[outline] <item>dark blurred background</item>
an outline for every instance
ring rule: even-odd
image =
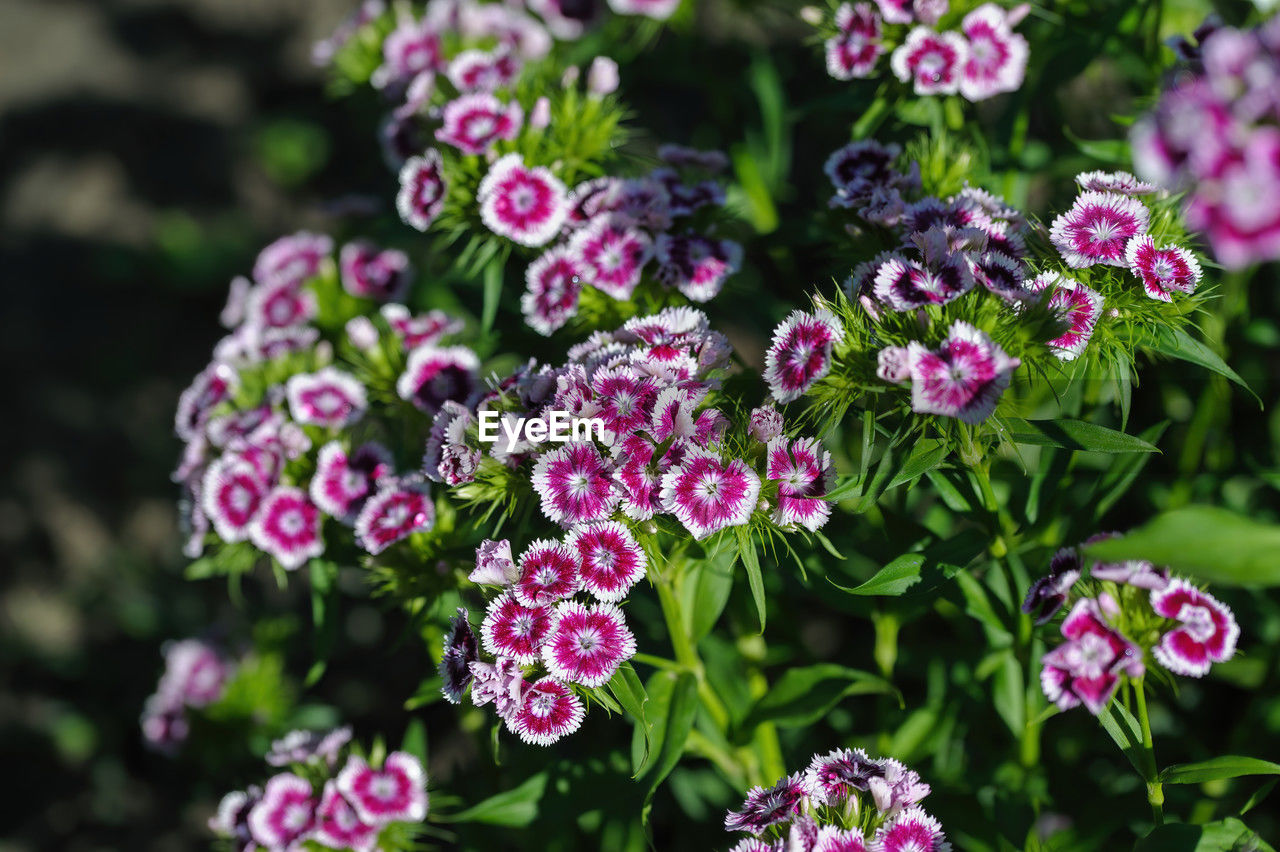
[[[356,126],[325,104],[321,74],[310,65],[310,45],[350,10],[346,0],[5,0],[0,13],[0,235],[5,298],[0,333],[10,398],[4,407],[5,451],[0,468],[0,753],[12,772],[0,797],[0,849],[188,849],[197,846],[209,808],[232,778],[201,778],[198,765],[146,752],[139,738],[138,715],[161,670],[160,644],[212,626],[233,642],[246,642],[255,591],[243,613],[228,605],[224,585],[184,583],[171,471],[179,445],[170,433],[176,396],[208,359],[228,281],[266,241],[299,227],[326,225],[318,204],[340,163],[361,162],[385,177],[380,161],[351,156],[350,147],[373,149],[369,126]],[[328,698],[359,716],[361,685],[338,678]],[[375,611],[356,609],[348,615],[366,641],[376,641],[382,624]],[[273,614],[295,611],[294,600],[271,600]]]

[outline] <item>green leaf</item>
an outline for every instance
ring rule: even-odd
[[[1066,419],[1029,421],[1010,417],[999,418],[1007,432],[1007,437],[1014,443],[1037,446],[1048,446],[1081,451],[1108,453],[1158,452],[1158,448],[1140,438],[1088,422]]]
[[[748,733],[760,724],[772,722],[781,727],[793,727],[807,725],[823,717],[845,697],[858,694],[886,694],[900,696],[896,688],[889,682],[878,675],[832,663],[824,663],[801,668],[790,668],[753,707],[742,726],[743,732]]]
[[[408,724],[400,749],[418,758],[425,767],[428,762],[427,740],[425,726],[420,718],[415,718]]]
[[[1152,756],[1143,746],[1140,724],[1119,701],[1112,700],[1098,717],[1099,722],[1147,783],[1156,781],[1156,769]]]
[[[696,571],[696,581],[694,601],[689,613],[691,636],[695,643],[709,633],[719,618],[729,599],[733,584],[733,569],[737,556],[732,547],[721,547],[714,555],[699,562]]]
[[[546,773],[540,773],[531,777],[516,788],[495,795],[455,815],[433,817],[444,821],[466,823],[481,823],[504,827],[517,828],[527,826],[538,817],[539,805],[547,783]]]
[[[1121,537],[1100,541],[1085,548],[1089,558],[1104,561],[1147,560],[1193,576],[1199,580],[1226,585],[1267,587],[1280,585],[1280,526],[1258,522],[1221,508],[1206,506],[1189,506],[1161,514],[1146,524]]]
[[[849,594],[872,596],[898,596],[904,594],[906,590],[920,581],[921,570],[924,563],[924,557],[919,554],[904,554],[883,567],[870,579],[855,587],[847,587],[832,583],[836,587]]]
[[[755,543],[746,527],[738,527],[737,534],[740,556],[746,570],[751,591],[756,606],[760,627],[760,632],[763,633],[766,625],[766,611],[767,607],[763,579]]]
[[[683,754],[686,742],[691,731],[699,708],[696,678],[691,672],[684,672],[679,675],[671,694],[669,709],[665,716],[660,749],[654,765],[654,774],[650,782],[649,798],[675,767]]]
[[[481,334],[485,335],[491,330],[495,321],[503,283],[503,276],[506,257],[504,253],[491,259],[484,270],[482,314],[481,321]]]
[[[1069,127],[1064,126],[1063,131],[1065,136],[1083,153],[1089,157],[1100,162],[1120,166],[1127,166],[1130,162],[1130,148],[1126,139],[1084,140],[1071,131]]]
[[[1234,370],[1216,353],[1203,343],[1190,336],[1185,330],[1161,326],[1149,333],[1145,334],[1138,340],[1138,344],[1154,352],[1200,366],[1226,378],[1248,392],[1262,405],[1261,399]]]
[[[1207,781],[1257,775],[1280,775],[1280,763],[1245,756],[1223,755],[1199,762],[1173,765],[1162,771],[1160,775],[1160,782],[1174,784],[1193,784]]]
[[[901,467],[889,482],[887,489],[891,489],[911,482],[928,472],[938,467],[948,456],[948,448],[945,443],[937,439],[921,439],[915,446]]]
[[[1171,823],[1156,827],[1133,846],[1133,852],[1275,852],[1274,848],[1238,819],[1228,818],[1220,821],[1199,825]]]
[[[825,496],[828,501],[833,502],[838,502],[848,498],[858,496],[861,492],[861,477],[850,476],[844,478],[830,491]]]

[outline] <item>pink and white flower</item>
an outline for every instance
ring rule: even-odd
[[[1179,246],[1167,246],[1157,249],[1153,238],[1147,235],[1132,238],[1126,249],[1125,259],[1130,271],[1142,281],[1145,291],[1151,298],[1167,302],[1172,301],[1173,292],[1188,294],[1193,293],[1202,275],[1199,263],[1191,252]]]
[[[1174,673],[1200,678],[1209,671],[1211,664],[1225,662],[1234,655],[1239,632],[1239,627],[1230,609],[1212,596],[1182,579],[1172,579],[1165,588],[1151,592],[1151,604],[1156,613],[1180,624],[1164,633],[1152,652],[1157,661]]]
[[[416,532],[428,531],[433,527],[435,519],[435,507],[425,490],[392,481],[384,485],[366,502],[356,518],[354,528],[357,541],[364,550],[375,555],[381,553],[393,544]]]
[[[861,2],[855,4],[841,3],[835,14],[835,23],[840,33],[825,41],[825,54],[828,73],[835,79],[845,80],[870,76],[879,57],[886,50],[880,40],[882,35],[880,18],[869,3]]]
[[[546,746],[578,730],[586,713],[580,700],[565,684],[549,675],[526,687],[521,696],[519,706],[506,717],[508,728],[527,743]]]
[[[533,489],[539,494],[543,513],[555,523],[568,527],[587,522],[607,519],[617,505],[620,496],[613,483],[611,466],[592,443],[570,442],[542,454],[535,464],[532,476]]]
[[[913,8],[916,0],[875,0],[880,13],[886,23],[895,24],[911,24],[915,19]]]
[[[658,263],[657,278],[669,286],[674,286],[693,302],[706,302],[718,295],[726,279],[738,271],[742,261],[742,246],[730,240],[718,240],[692,233],[679,235],[661,234],[656,241],[655,252]]]
[[[924,26],[916,26],[909,34],[904,42],[892,54],[890,62],[894,74],[901,82],[912,82],[916,95],[953,94],[959,91],[964,69],[969,57],[967,44],[963,36],[954,32],[937,33]]]
[[[872,760],[863,749],[838,749],[824,755],[815,755],[804,774],[806,788],[815,801],[833,807],[839,807],[848,797],[870,790],[870,780],[884,776],[880,761]]]
[[[508,657],[522,664],[531,664],[539,658],[542,646],[554,625],[554,612],[549,606],[527,606],[519,602],[509,590],[493,600],[490,604],[481,628],[482,641],[486,650],[495,655]]]
[[[778,502],[772,519],[782,527],[797,525],[814,532],[822,527],[830,515],[831,505],[824,497],[834,478],[830,455],[814,438],[801,438],[789,442],[784,436],[772,439],[767,448],[766,477],[778,482]]]
[[[473,49],[468,49],[460,52],[451,60],[446,71],[447,79],[461,92],[491,92],[509,84],[516,78],[520,70],[520,62],[509,50],[490,52]]]
[[[548,168],[526,166],[519,154],[512,153],[503,157],[493,164],[480,184],[477,195],[482,222],[493,232],[524,246],[535,247],[544,245],[556,236],[564,222],[568,211],[565,186]]]
[[[364,385],[352,375],[332,367],[325,367],[312,374],[300,374],[291,377],[286,384],[286,395],[292,417],[298,423],[338,429],[351,425],[362,417],[368,404]]]
[[[1083,191],[1096,191],[1131,196],[1139,196],[1153,193],[1158,189],[1156,185],[1142,181],[1131,173],[1120,171],[1113,172],[1089,171],[1076,174],[1075,181]]]
[[[916,341],[908,345],[908,359],[912,385],[912,407],[915,412],[954,417],[966,423],[975,424],[983,421],[993,412],[1003,391],[1010,385],[1013,370],[1020,365],[1020,360],[1011,357],[985,333],[962,321],[957,321],[952,325],[948,336],[937,350],[930,350]]]
[[[425,819],[428,811],[428,795],[426,789],[426,774],[419,760],[406,752],[398,751],[387,754],[381,769],[375,770],[361,757],[352,755],[336,779],[337,788],[365,823],[380,827],[392,822],[417,823]]]
[[[257,257],[253,270],[253,279],[261,286],[284,284],[298,286],[317,275],[323,263],[332,254],[333,242],[329,236],[301,231],[280,238],[263,248]]]
[[[443,70],[443,55],[440,35],[429,20],[416,21],[409,17],[400,19],[395,29],[383,40],[383,63],[372,73],[371,82],[378,89],[401,90],[422,73]]]
[[[834,826],[822,826],[819,831],[811,852],[867,852],[864,837],[855,829],[841,829]]]
[[[257,285],[247,296],[245,325],[260,329],[270,329],[289,328],[310,322],[317,314],[318,309],[314,294],[300,283],[280,279]]]
[[[904,808],[916,805],[932,792],[930,786],[922,781],[916,772],[909,769],[900,762],[891,758],[882,758],[876,761],[880,772],[868,780],[868,789],[878,810],[889,815],[896,814]]]
[[[1061,709],[1069,709],[1082,703],[1096,716],[1105,708],[1116,688],[1123,673],[1136,678],[1144,672],[1142,650],[1105,621],[1102,604],[1098,600],[1083,599],[1077,602],[1061,626],[1061,632],[1068,641],[1044,655],[1041,682],[1044,695]]]
[[[890,819],[877,830],[869,848],[873,852],[950,852],[952,846],[945,836],[938,820],[930,816],[921,807],[912,807],[904,810]]]
[[[252,522],[271,486],[260,470],[242,458],[227,453],[211,463],[205,472],[200,492],[201,504],[205,515],[212,523],[219,538],[228,543],[248,540]]]
[[[216,647],[208,643],[195,639],[187,639],[166,645],[164,649],[165,671],[157,688],[157,693],[170,698],[176,703],[192,707],[204,707],[219,700],[232,673],[232,667]]]
[[[477,708],[492,703],[498,716],[505,719],[519,707],[521,695],[526,686],[521,665],[514,659],[499,655],[492,664],[477,660],[471,663],[472,682],[471,691],[472,702]]]
[[[475,391],[480,363],[474,352],[465,346],[440,347],[431,345],[421,345],[411,351],[404,371],[397,381],[397,393],[403,399],[411,402],[419,409],[432,416],[448,401],[465,401]]]
[[[614,521],[606,521],[579,526],[570,532],[564,546],[577,556],[581,587],[602,602],[615,602],[622,600],[631,588],[645,576],[647,563],[643,549],[625,525]]]
[[[843,339],[843,329],[834,315],[826,309],[817,309],[812,314],[794,310],[775,331],[770,348],[766,355],[763,377],[769,386],[775,401],[786,403],[799,398],[816,382],[828,374],[832,365],[832,348]]]
[[[443,174],[443,164],[440,152],[433,148],[406,160],[399,173],[399,189],[396,199],[396,207],[401,219],[412,228],[425,232],[442,210],[447,196],[448,187]]]
[[[953,254],[938,264],[927,265],[918,261],[897,256],[888,257],[878,269],[873,284],[873,293],[878,301],[895,311],[905,311],[932,304],[946,304],[972,289],[975,279],[971,267],[961,254]]]
[[[613,603],[598,603],[589,607],[576,601],[567,601],[557,606],[555,625],[542,648],[542,658],[549,673],[560,680],[580,684],[589,688],[602,686],[609,681],[620,665],[636,653],[636,641],[626,625],[622,613]]]
[[[740,458],[724,463],[716,453],[700,448],[691,448],[677,467],[662,475],[660,497],[664,508],[671,513],[699,540],[721,529],[746,524],[755,508],[760,490],[760,479]]]
[[[310,783],[293,773],[281,773],[268,780],[261,798],[248,813],[248,824],[253,840],[270,850],[295,850],[315,826],[316,804]]]
[[[725,830],[760,834],[770,827],[791,821],[801,810],[807,794],[807,788],[802,773],[797,773],[781,779],[771,788],[756,786],[749,791],[740,810],[728,812],[725,819]]]
[[[325,550],[321,529],[323,515],[303,489],[278,485],[264,500],[250,527],[250,538],[256,547],[274,557],[285,570],[295,570],[312,558],[320,556]]]
[[[432,310],[416,316],[412,315],[404,305],[396,304],[387,304],[380,309],[380,313],[390,326],[401,338],[406,351],[411,351],[421,346],[439,343],[442,338],[460,332],[464,326],[462,321],[439,310]]]
[[[681,0],[608,0],[610,8],[619,15],[641,15],[657,20],[666,20],[673,14],[680,5]]]
[[[613,476],[621,492],[621,509],[626,516],[635,520],[647,520],[662,509],[659,497],[659,474],[654,456],[655,446],[646,436],[638,434],[623,436],[614,446],[615,468]]]
[[[384,302],[397,301],[402,298],[410,283],[411,269],[408,257],[404,252],[392,249],[380,250],[369,241],[357,240],[343,246],[338,257],[341,282],[345,290],[352,295]]]
[[[322,845],[337,850],[351,850],[355,852],[371,852],[375,846],[379,830],[376,826],[363,821],[357,811],[339,790],[335,781],[330,780],[325,785],[320,803],[316,811],[315,827],[311,838]]]
[[[891,384],[907,384],[911,381],[910,358],[910,352],[907,347],[895,346],[887,346],[877,354],[877,377]]]
[[[526,271],[526,290],[521,299],[521,309],[528,325],[542,335],[549,336],[576,314],[582,286],[581,272],[574,254],[566,246],[557,246],[547,251],[533,262]]]
[[[785,424],[783,416],[776,408],[771,405],[757,407],[751,412],[748,433],[756,441],[766,444],[782,435]]]
[[[1016,91],[1023,83],[1028,55],[1028,44],[1024,37],[1012,31],[1005,10],[992,3],[985,3],[966,15],[961,24],[961,30],[968,41],[968,48],[961,74],[959,90],[964,97],[971,101],[983,100],[1000,93]]]
[[[520,572],[513,558],[510,541],[505,539],[500,541],[484,540],[476,550],[475,568],[468,577],[471,582],[482,585],[509,586],[519,578]]]
[[[578,561],[574,553],[562,543],[549,540],[535,540],[521,555],[519,564],[520,574],[513,586],[515,597],[522,604],[529,607],[547,606],[572,595],[580,588],[581,582],[578,572]]]
[[[505,104],[489,92],[477,92],[462,95],[445,105],[442,112],[442,125],[436,132],[436,140],[457,148],[465,154],[476,155],[485,154],[497,140],[512,140],[518,135],[523,121],[523,111],[516,100]]]
[[[316,470],[309,487],[311,499],[322,511],[336,518],[351,523],[364,502],[376,489],[380,481],[392,472],[392,458],[389,450],[379,444],[368,442],[349,456],[339,442],[330,442],[321,448],[317,457]]]
[[[1067,264],[1074,268],[1084,268],[1097,264],[1125,266],[1125,249],[1132,238],[1145,232],[1149,223],[1149,211],[1142,202],[1130,196],[1107,192],[1087,191],[1080,194],[1069,211],[1056,217],[1050,228],[1050,239],[1059,250]]]
[[[628,300],[641,279],[642,269],[653,254],[652,240],[641,230],[631,226],[619,217],[605,216],[593,221],[575,233],[569,244],[569,250],[577,264],[584,282],[619,300]]]
[[[1072,279],[1047,271],[1026,284],[1029,292],[1042,292],[1051,288],[1048,304],[1051,309],[1055,310],[1068,325],[1067,331],[1046,343],[1057,357],[1065,361],[1075,360],[1084,351],[1102,314],[1103,298],[1099,293]]]

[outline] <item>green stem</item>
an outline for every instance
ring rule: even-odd
[[[1158,779],[1158,772],[1149,720],[1149,716],[1146,702],[1144,678],[1138,677],[1134,684],[1137,713],[1141,728],[1144,750],[1148,757],[1147,764],[1155,770]],[[1157,826],[1163,824],[1163,808],[1164,800],[1163,785],[1159,780],[1151,780],[1147,782],[1147,797],[1151,807],[1154,821]]]

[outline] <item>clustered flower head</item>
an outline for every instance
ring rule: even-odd
[[[1049,622],[1059,611],[1068,610],[1059,628],[1064,641],[1044,655],[1041,682],[1045,696],[1063,710],[1082,705],[1095,715],[1103,711],[1125,677],[1141,678],[1152,661],[1173,674],[1200,678],[1215,664],[1232,658],[1240,630],[1229,607],[1185,579],[1171,576],[1168,570],[1140,560],[1117,563],[1094,562],[1086,571],[1078,548],[1066,548],[1054,556],[1048,573],[1030,586],[1022,611],[1035,614],[1038,625]],[[1113,534],[1092,537],[1084,546]]]
[[[510,542],[485,541],[477,551],[475,581],[499,592],[490,600],[477,643],[466,609],[459,609],[446,636],[441,663],[444,697],[459,704],[468,688],[475,706],[491,704],[508,729],[529,744],[548,745],[577,730],[585,715],[585,705],[574,689],[603,687],[636,651],[635,641],[618,604],[646,573],[647,556],[626,525],[608,520],[578,527],[560,540],[534,540],[516,560],[512,560]]]
[[[873,758],[861,749],[838,749],[827,754],[814,756],[807,770],[784,777],[770,788],[756,787],[749,792],[741,808],[726,815],[725,829],[750,835],[733,847],[733,852],[948,852],[952,848],[937,820],[926,813],[919,804],[931,791],[918,774],[893,758]]]
[[[411,839],[417,825],[427,817],[428,805],[425,770],[416,756],[397,750],[376,761],[349,747],[351,732],[348,727],[326,732],[295,731],[274,743],[266,762],[273,767],[288,767],[262,784],[226,794],[208,825],[240,852],[292,852],[316,844],[324,848],[371,852],[376,849],[406,848],[404,838]]]
[[[548,336],[575,315],[584,286],[617,300],[628,301],[646,278],[659,288],[675,290],[694,303],[711,300],[741,264],[741,246],[713,234],[702,222],[704,210],[724,205],[725,191],[713,177],[728,165],[725,155],[665,144],[658,151],[662,165],[646,174],[622,177],[612,169],[610,143],[588,151],[560,151],[561,138],[584,138],[616,124],[619,113],[610,96],[618,87],[617,63],[597,56],[584,76],[574,67],[565,73],[561,90],[531,101],[519,85],[526,71],[546,59],[554,38],[576,38],[597,16],[594,4],[535,2],[525,12],[516,4],[432,1],[420,18],[398,12],[395,25],[383,42],[383,62],[371,81],[397,103],[385,131],[390,158],[399,170],[398,214],[407,225],[424,233],[445,213],[451,227],[461,219],[525,250],[537,249],[526,269],[521,309],[530,327]],[[679,0],[610,0],[615,12],[665,19],[675,10]],[[558,125],[577,121],[586,129]]]
[[[1028,56],[1027,40],[1013,29],[1025,16],[1029,8],[1026,4],[1007,11],[994,3],[984,3],[958,19],[949,13],[948,0],[864,0],[843,3],[837,9],[824,46],[828,73],[839,81],[872,77],[881,56],[889,52],[890,70],[899,81],[910,84],[916,95],[958,95],[975,102],[1018,89],[1023,82]],[[954,29],[938,28],[943,18],[950,18]]]
[[[844,288],[847,299],[834,303],[819,298],[812,312],[795,311],[779,326],[766,356],[765,377],[777,402],[787,403],[814,392],[815,387],[848,388],[850,384],[910,397],[910,410],[978,425],[991,416],[1024,360],[1034,357],[1037,376],[1063,373],[1057,364],[1082,358],[1103,322],[1125,322],[1121,314],[1176,326],[1185,322],[1182,310],[1162,310],[1160,304],[1193,295],[1202,273],[1196,257],[1162,226],[1153,231],[1154,188],[1123,172],[1086,172],[1075,178],[1082,189],[1071,209],[1055,220],[1047,235],[1058,252],[1038,257],[1028,246],[1033,230],[1022,215],[998,197],[970,185],[946,198],[923,193],[917,163],[904,171],[894,166],[902,148],[865,139],[843,146],[829,157],[824,167],[835,191],[830,206],[853,214],[852,233],[883,248],[855,267]]]
[[[1207,26],[1201,30],[1199,46],[1186,51],[1191,62],[1175,74],[1153,111],[1133,125],[1132,138],[1136,167],[1143,178],[1176,191],[1185,191],[1184,208],[1189,227],[1205,234],[1218,260],[1230,269],[1280,257],[1280,208],[1274,200],[1280,191],[1280,101],[1275,94],[1280,82],[1280,19],[1279,15],[1254,30]]]
[[[189,736],[188,710],[206,707],[219,701],[235,671],[235,666],[216,645],[197,639],[186,639],[168,644],[163,648],[165,668],[154,693],[147,699],[141,721],[143,736],[149,746],[162,752],[174,753]]]
[[[389,370],[398,370],[393,387],[400,399],[432,417],[445,403],[469,399],[478,389],[479,359],[468,347],[442,344],[462,329],[461,322],[436,310],[417,317],[393,299],[403,297],[411,283],[406,256],[359,240],[344,245],[335,264],[331,239],[303,232],[280,239],[263,250],[254,266],[254,282],[237,278],[223,318],[231,333],[215,346],[213,359],[180,398],[175,431],[187,444],[174,478],[185,490],[186,518],[191,535],[186,553],[194,559],[211,539],[226,545],[246,542],[290,571],[326,553],[326,535],[352,536],[362,550],[374,555],[413,534],[431,529],[435,510],[426,482],[415,473],[398,473],[391,451],[376,440],[354,439],[358,426],[385,413],[386,393],[375,402],[360,373],[370,352]],[[316,323],[320,299],[333,299],[338,286],[364,311],[348,321],[346,339],[328,339]],[[335,351],[353,359],[348,364],[335,359]]]
[[[467,482],[498,469],[525,470],[546,519],[570,531],[588,524],[612,520],[633,524],[669,514],[698,540],[757,519],[785,529],[819,529],[830,513],[824,497],[834,475],[829,454],[814,440],[781,436],[781,415],[772,409],[731,431],[732,419],[711,403],[732,350],[723,335],[711,329],[704,313],[684,306],[631,319],[614,332],[598,332],[569,351],[569,361],[558,367],[529,365],[468,407],[452,405],[437,413],[425,453],[426,476],[441,481]],[[557,414],[599,423],[603,432],[577,436],[569,442],[480,441],[478,425],[481,418],[498,414],[508,424],[535,417],[550,421]],[[462,476],[451,460],[460,457],[473,459]]]

